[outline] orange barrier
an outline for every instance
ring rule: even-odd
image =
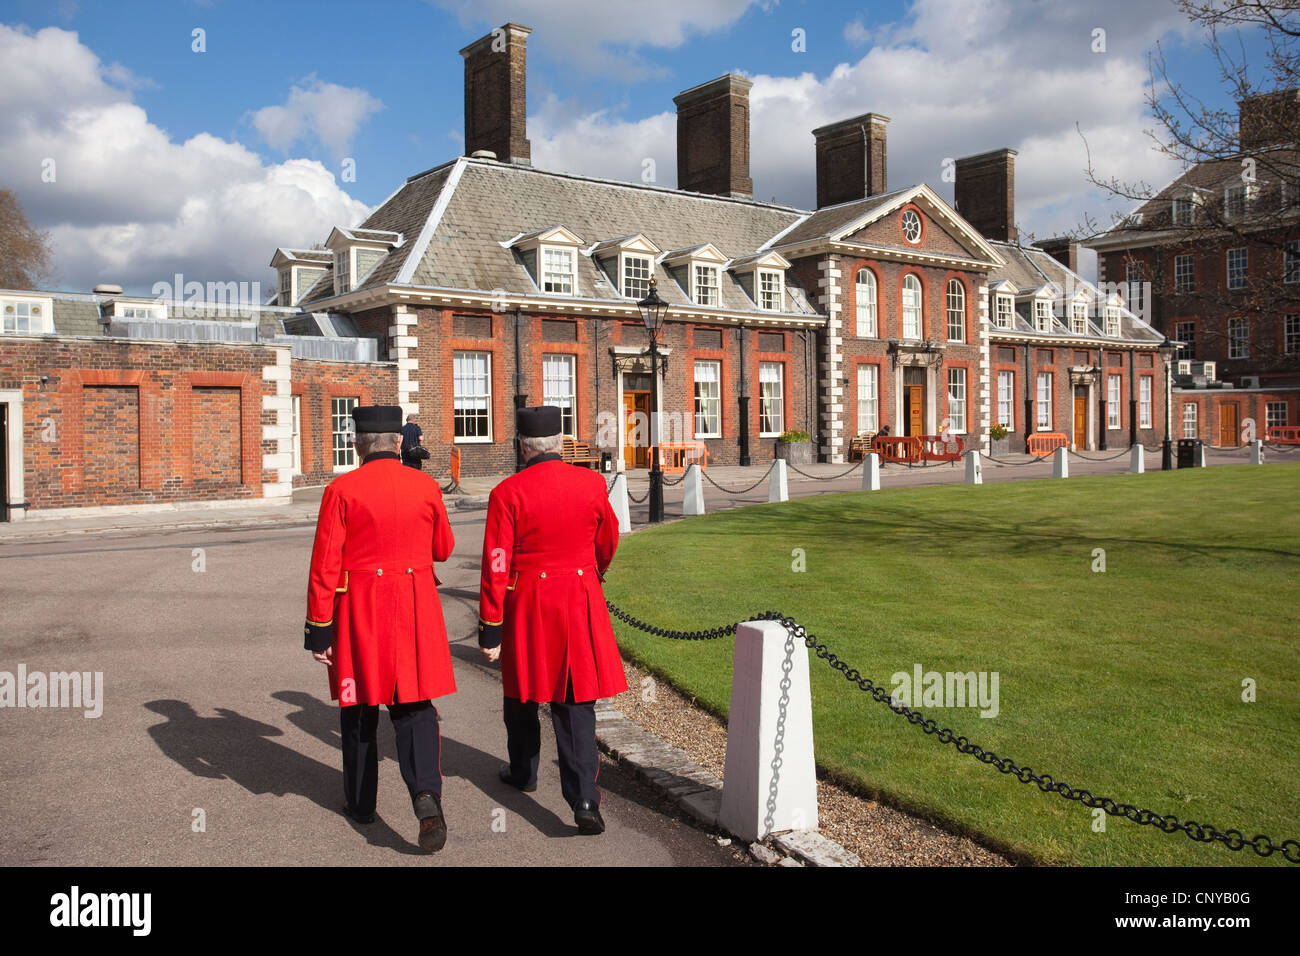
[[[460,481],[461,467],[461,453],[459,447],[453,446],[450,455],[450,466],[451,476],[454,484],[459,485]]]
[[[940,435],[923,435],[917,436],[921,444],[921,461],[937,461],[955,462],[961,459],[965,449],[964,440],[958,436],[952,436],[946,440]]]
[[[922,443],[917,437],[903,436],[876,436],[872,450],[879,454],[882,461],[912,464],[921,460],[922,452]]]
[[[696,463],[703,470],[707,470],[707,449],[702,441],[682,441],[680,442],[662,442],[659,447],[660,467],[662,471],[667,473],[684,472],[689,464]]]
[[[1278,444],[1295,444],[1300,445],[1300,426],[1296,425],[1281,426],[1276,425],[1268,427],[1268,441]]]
[[[1052,454],[1056,449],[1064,447],[1068,448],[1069,441],[1066,435],[1062,433],[1044,432],[1031,435],[1028,440],[1029,454],[1035,457],[1042,457]]]

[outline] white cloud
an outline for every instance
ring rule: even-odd
[[[853,46],[864,46],[869,42],[871,34],[864,22],[863,15],[859,14],[856,18],[846,23],[843,29],[843,36],[846,42]]]
[[[196,281],[259,280],[270,285],[269,259],[277,245],[309,245],[323,238],[333,224],[353,225],[366,215],[367,206],[344,193],[328,170],[318,162],[296,159],[269,165],[245,145],[202,133],[178,143],[153,123],[127,93],[110,85],[111,71],[72,33],[51,27],[34,32],[0,25],[0,140],[6,144],[5,187],[14,189],[33,223],[53,234],[57,287],[82,292],[99,282],[116,282],[133,291],[147,294],[154,283],[179,272]],[[54,160],[55,181],[44,182],[41,175],[44,159]]]
[[[1093,6],[1013,3],[1008,0],[916,0],[903,22],[873,26],[873,44],[857,62],[839,64],[827,76],[754,74],[751,95],[751,172],[757,197],[809,208],[815,203],[813,128],[869,111],[889,116],[888,178],[890,189],[924,181],[950,202],[953,184],[942,182],[942,161],[1006,146],[1018,150],[1016,214],[1022,230],[1043,238],[1076,227],[1086,212],[1108,224],[1111,210],[1127,211],[1127,204],[1109,200],[1085,180],[1087,156],[1082,130],[1099,175],[1163,184],[1177,174],[1141,131],[1152,124],[1145,112],[1146,52],[1163,35],[1187,36],[1186,25],[1175,10],[1153,9],[1124,0],[1103,0]],[[675,115],[666,112],[634,121],[606,113],[582,113],[551,99],[529,121],[537,166],[633,180],[641,155],[659,155],[658,182],[675,185]],[[1092,30],[1107,29],[1107,53],[1092,53]]]
[[[311,145],[318,143],[337,157],[344,156],[361,125],[374,113],[384,108],[384,104],[363,89],[346,87],[320,80],[314,73],[292,87],[284,105],[267,106],[249,114],[249,120],[264,141],[275,149],[286,151],[297,144]]]
[[[593,5],[591,0],[549,0],[530,6],[524,19],[535,32],[529,39],[529,48],[571,66],[609,77],[629,78],[663,74],[663,69],[636,52],[645,49],[674,49],[691,37],[720,30],[740,19],[752,6],[767,11],[773,5],[752,0],[658,0],[650,6],[638,5],[629,10],[612,4]],[[428,0],[431,4],[456,15],[463,27],[490,30],[520,18],[518,0]]]

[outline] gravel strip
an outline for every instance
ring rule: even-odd
[[[1010,866],[1014,863],[966,838],[951,833],[912,815],[856,795],[826,780],[818,779],[819,831],[860,857],[865,866]],[[664,682],[633,664],[624,662],[630,690],[609,701],[630,719],[668,743],[685,751],[698,766],[723,778],[727,737],[725,723]]]

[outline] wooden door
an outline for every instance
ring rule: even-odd
[[[1086,395],[1081,395],[1077,389],[1074,399],[1074,444],[1076,449],[1082,450],[1087,448],[1087,406]]]
[[[906,390],[907,409],[906,428],[906,436],[919,435],[924,434],[924,385],[907,385]]]
[[[1236,403],[1226,403],[1220,406],[1220,425],[1219,446],[1226,446],[1235,447],[1240,444],[1238,430],[1238,407]]]
[[[625,390],[623,394],[624,430],[623,442],[624,446],[623,450],[625,469],[649,468],[650,395],[648,391],[632,390]]]

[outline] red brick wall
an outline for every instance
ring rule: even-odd
[[[334,397],[354,397],[360,399],[360,404],[397,404],[397,368],[391,363],[368,364],[302,359],[293,359],[291,393],[299,398],[300,416],[301,473],[294,476],[293,483],[296,488],[328,484],[336,475],[333,462],[332,402]],[[426,444],[431,436],[429,426],[424,424]]]
[[[262,496],[262,481],[275,481],[275,473],[261,471],[262,398],[276,393],[274,383],[262,381],[262,367],[275,364],[276,352],[270,348],[202,343],[157,343],[114,339],[6,338],[0,358],[0,381],[23,392],[24,486],[31,509],[158,503]],[[213,468],[220,468],[221,480],[213,481]],[[207,426],[224,419],[224,430]],[[195,461],[207,462],[197,475]],[[196,405],[203,424],[195,423]]]

